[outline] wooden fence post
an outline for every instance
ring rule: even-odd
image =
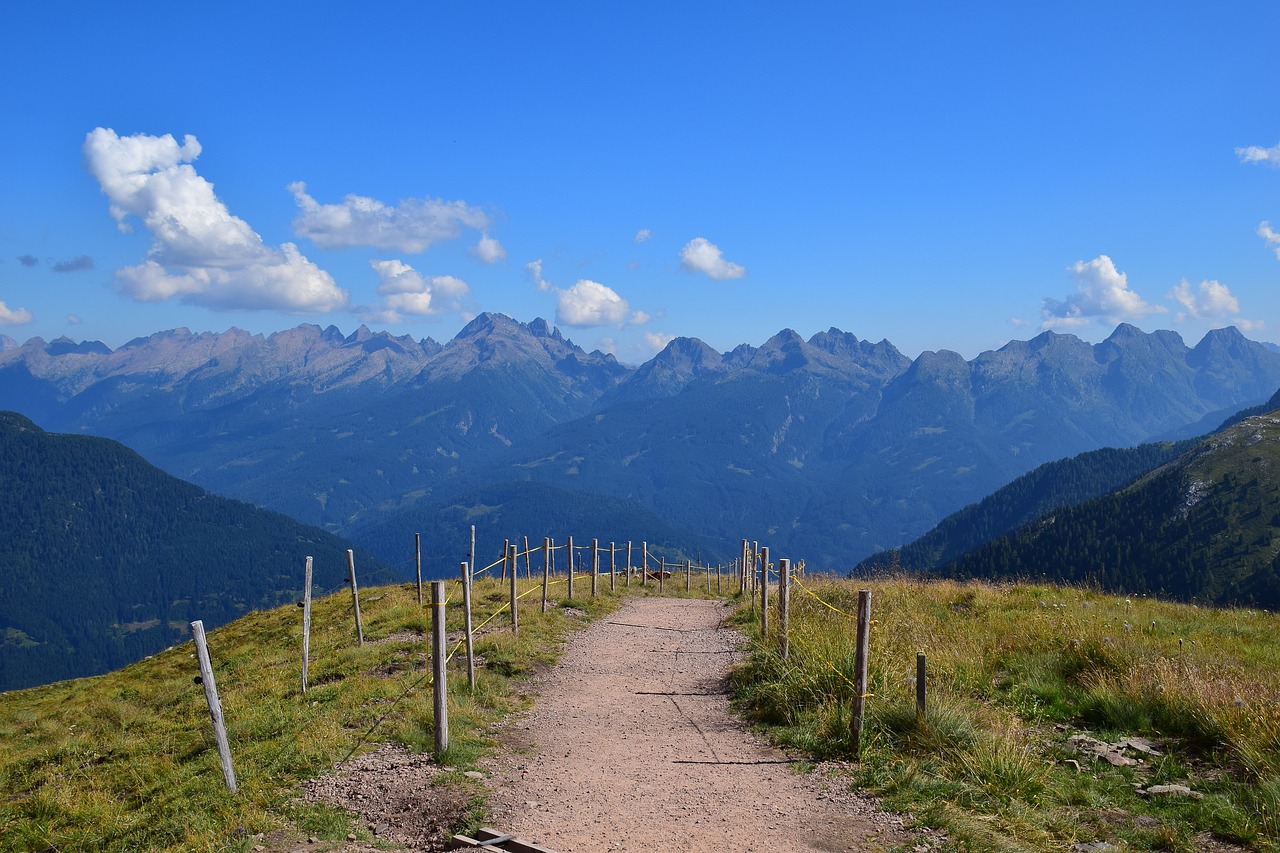
[[[474,644],[473,638],[472,603],[472,568],[470,564],[462,561],[461,566],[463,604],[464,612],[464,635],[469,689],[474,692],[476,685]]]
[[[632,570],[632,541],[628,539],[627,546],[626,579],[625,584],[628,588],[631,584]]]
[[[744,537],[741,543],[741,548],[740,557],[738,562],[740,581],[740,594],[746,594],[748,585],[747,576],[747,554],[748,542]]]
[[[303,613],[301,687],[303,695],[307,694],[308,686],[309,658],[309,637],[311,617],[313,567],[313,559],[310,555],[305,558],[304,579],[304,596],[302,604]]]
[[[686,592],[691,592],[691,561],[687,558],[685,561],[686,587]]]
[[[359,645],[363,646],[364,641],[361,614],[358,593],[358,588],[354,564],[354,557],[353,550],[347,549],[347,556],[348,569],[353,599],[353,606],[358,639]]]
[[[523,537],[526,568],[526,580],[532,580],[531,559],[531,555],[529,547],[529,539],[527,535]]]
[[[768,616],[769,610],[769,584],[768,575],[769,549],[766,547],[761,550],[760,573],[759,585],[760,593],[761,621],[761,640],[767,640],[769,631],[769,620]]]
[[[518,633],[519,623],[518,612],[518,595],[517,548],[516,544],[512,543],[508,545],[507,556],[511,571],[510,580],[510,597],[511,625],[513,634]]]
[[[574,599],[574,575],[575,574],[573,536],[569,536],[567,540],[568,574],[567,590],[569,599]]]
[[[472,573],[474,573],[476,565],[476,529],[475,525],[470,525],[470,547],[468,559],[468,564]]]
[[[611,541],[610,546],[610,577],[611,591],[616,592],[616,542]]]
[[[541,608],[541,613],[547,613],[548,597],[551,563],[551,539],[548,537],[544,537],[544,563]]]
[[[592,538],[592,545],[591,587],[591,595],[594,599],[597,594],[599,570],[599,542],[598,538]]]
[[[431,585],[432,609],[431,631],[432,637],[433,706],[434,728],[434,744],[437,757],[447,750],[449,741],[448,724],[447,693],[445,602],[445,582],[435,580]]]
[[[779,592],[779,605],[780,611],[779,626],[781,637],[781,656],[783,660],[789,659],[789,617],[791,561],[781,557],[778,562],[780,575]]]
[[[871,594],[871,590],[859,590],[858,597],[857,624],[857,637],[855,657],[855,692],[851,725],[851,736],[856,759],[860,757],[865,708],[865,701],[867,697],[867,680]]]
[[[417,602],[420,608],[422,603],[422,570],[420,533],[414,533],[415,543],[416,576],[417,590]]]
[[[664,592],[666,571],[665,566],[665,555],[660,560],[659,587],[660,592]]]
[[[922,726],[926,719],[926,654],[922,651],[917,654],[916,681],[916,705],[917,725]]]
[[[502,553],[500,581],[505,581],[507,578],[507,571],[510,554],[510,539],[504,539],[504,543]]]
[[[190,623],[190,629],[196,649],[200,674],[199,682],[202,683],[213,725],[221,767],[227,789],[233,794],[238,791],[220,702],[208,651],[203,623],[200,619]]]
[[[648,562],[647,541],[642,541],[642,555],[641,578],[641,586],[647,586]]]

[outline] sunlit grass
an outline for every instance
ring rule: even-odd
[[[768,726],[780,742],[818,757],[851,757],[854,753],[848,726],[853,696],[857,589],[873,591],[868,700],[858,781],[886,796],[888,804],[946,829],[957,849],[1062,849],[1064,844],[1107,839],[1138,849],[1196,850],[1195,833],[1208,832],[1236,843],[1268,849],[1280,841],[1275,809],[1280,770],[1280,617],[1258,611],[1217,610],[1047,586],[967,584],[902,578],[858,583],[807,576],[792,594],[790,659],[780,659],[775,619],[771,641],[760,645],[755,617],[745,603],[738,612],[739,625],[756,637],[755,652],[734,676],[735,700],[746,715]],[[1067,736],[1083,730],[1113,741],[1139,735],[1158,741],[1167,755],[1129,767],[1115,767],[1068,751]],[[1204,795],[1202,799],[1146,800],[1135,789],[1157,783],[1185,784]],[[915,670],[918,652],[927,655],[927,716],[916,719]],[[1111,821],[1094,818],[1103,809]]]

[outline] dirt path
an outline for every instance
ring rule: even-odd
[[[512,750],[487,761],[492,791],[490,802],[493,826],[565,853],[608,851],[680,851],[879,850],[908,840],[900,818],[881,813],[870,799],[847,792],[847,786],[821,772],[797,774],[788,758],[746,731],[730,711],[724,685],[727,666],[737,656],[742,637],[720,624],[728,611],[721,602],[683,599],[632,598],[613,616],[599,621],[574,637],[560,663],[538,681],[535,708],[504,725]]]

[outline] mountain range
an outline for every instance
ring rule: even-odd
[[[677,338],[647,363],[628,367],[607,353],[583,351],[542,319],[525,324],[499,314],[482,314],[446,344],[360,328],[350,335],[308,324],[275,334],[163,332],[112,349],[96,341],[6,341],[0,355],[0,407],[20,411],[47,429],[116,438],[173,475],[339,533],[382,537],[395,514],[457,506],[459,520],[482,505],[484,490],[545,487],[589,502],[599,495],[645,510],[670,525],[670,538],[719,545],[728,559],[742,536],[761,540],[816,567],[847,568],[877,550],[911,541],[943,518],[1044,463],[1090,450],[1200,435],[1240,408],[1265,402],[1280,385],[1280,353],[1229,328],[1211,331],[1193,348],[1169,330],[1147,333],[1124,324],[1098,345],[1052,331],[966,359],[952,351],[926,352],[911,360],[886,341],[871,343],[834,328],[808,338],[785,329],[758,347],[743,344],[724,354],[694,338]],[[503,516],[511,535],[525,535],[521,512]]]

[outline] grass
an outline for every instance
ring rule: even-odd
[[[198,670],[190,641],[111,674],[0,695],[0,836],[7,851],[250,850],[254,834],[284,828],[298,835],[338,840],[358,830],[349,812],[300,801],[301,782],[329,771],[336,762],[387,741],[428,753],[435,747],[426,635],[429,599],[419,608],[414,585],[361,589],[365,646],[357,645],[349,591],[313,602],[309,690],[303,695],[300,682],[301,612],[296,606],[255,613],[207,634],[240,792],[234,796],[225,791],[202,687],[192,681]],[[547,615],[540,612],[541,582],[521,580],[521,628],[515,637],[509,629],[508,584],[487,577],[475,581],[473,604],[477,624],[495,613],[474,643],[480,659],[475,692],[469,691],[460,644],[450,662],[450,745],[439,761],[465,770],[493,744],[487,733],[496,719],[527,704],[518,682],[556,659],[566,634],[616,607],[626,587],[611,595],[605,577],[596,598],[590,598],[590,579],[578,576],[576,601],[562,602],[564,578],[553,586]],[[447,621],[451,642],[463,632],[458,584],[451,582]],[[460,830],[484,817],[475,801]],[[458,775],[452,784],[473,784]]]
[[[856,589],[872,589],[869,697],[856,783],[883,795],[888,806],[945,831],[954,850],[1060,850],[1074,843],[1107,840],[1131,850],[1200,851],[1207,836],[1252,849],[1275,849],[1280,839],[1280,648],[1280,616],[1250,610],[1218,610],[1045,586],[964,584],[903,578],[857,583],[807,577],[793,595],[790,660],[781,661],[776,640],[760,644],[754,614],[744,603],[736,619],[756,639],[756,651],[734,675],[735,701],[745,715],[768,728],[779,743],[817,757],[852,757],[849,717],[853,696]],[[1067,738],[1084,730],[1111,742],[1139,735],[1157,741],[1165,755],[1120,768],[1071,751]],[[1183,784],[1204,795],[1202,799],[1146,799],[1136,789],[1162,783]],[[928,709],[924,722],[916,720],[915,655],[927,654]]]

